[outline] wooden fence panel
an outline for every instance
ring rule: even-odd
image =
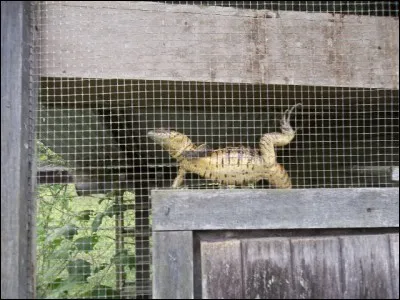
[[[372,299],[383,299],[392,298],[389,243],[387,235],[362,235],[358,236],[345,236],[340,238],[342,256],[341,261],[343,277],[343,297],[349,299],[365,298]]]
[[[293,297],[291,285],[292,269],[291,271],[290,243],[287,238],[278,238],[274,239],[251,239],[242,241],[243,269],[243,276],[245,299],[266,299],[270,298],[281,299],[289,299]]]
[[[338,298],[342,295],[340,269],[340,251],[338,237],[312,237],[310,238],[297,238],[291,240],[292,249],[291,253],[292,257],[293,281],[292,282],[295,297],[305,299],[323,299]]]
[[[240,240],[229,240],[231,241],[215,242],[202,242],[201,246],[202,298],[207,299],[238,299],[243,298],[243,292],[242,281]]]

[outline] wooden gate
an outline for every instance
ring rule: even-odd
[[[184,190],[177,191],[167,190],[153,191],[153,292],[154,298],[202,298],[206,299],[229,298],[233,299],[304,298],[399,298],[399,236],[398,232],[399,216],[398,188],[379,189],[361,188],[355,189],[270,190],[208,190],[204,191]]]

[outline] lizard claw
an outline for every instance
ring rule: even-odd
[[[290,124],[290,117],[293,110],[297,107],[302,105],[303,104],[299,103],[295,105],[294,105],[290,108],[289,108],[283,113],[282,118],[280,123],[281,125],[281,130],[284,131],[293,131],[293,129]]]

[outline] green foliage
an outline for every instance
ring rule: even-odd
[[[125,249],[122,250],[117,252],[113,258],[111,259],[111,263],[117,265],[124,265],[128,267],[130,269],[134,269],[135,265],[135,256],[131,253],[130,253]]]
[[[105,215],[104,213],[98,213],[94,219],[92,223],[92,232],[95,233],[97,232],[99,228],[102,223],[103,219]]]
[[[107,286],[101,285],[99,285],[92,289],[90,296],[90,298],[95,299],[108,299],[112,298],[116,299],[120,298],[119,295],[119,293],[115,290]]]
[[[126,224],[133,223],[134,211],[127,211],[126,206],[115,203],[114,199],[103,196],[79,197],[75,193],[73,185],[40,185],[37,197],[39,202],[38,221],[38,267],[37,294],[38,298],[75,298],[79,297],[88,298],[118,298],[115,279],[116,266],[126,266],[127,280],[134,281],[135,259],[133,245],[129,250],[125,249],[116,252],[115,243],[115,216],[125,212],[124,217]]]
[[[50,165],[59,166],[67,166],[66,162],[63,160],[61,156],[55,153],[48,147],[38,140],[36,140],[37,158],[38,167],[39,166],[52,166]]]
[[[83,197],[77,196],[73,184],[55,184],[51,185],[39,185],[37,192],[38,211],[37,224],[37,243],[38,247],[37,256],[37,298],[57,298],[120,298],[116,285],[116,266],[126,266],[126,280],[134,282],[134,246],[132,242],[129,250],[116,250],[115,243],[115,217],[123,214],[125,225],[134,224],[134,211],[127,211],[127,206],[118,204],[112,195],[94,195],[90,197]],[[63,159],[37,140],[38,166],[68,166]],[[133,193],[125,193],[123,199],[133,201]]]
[[[75,260],[70,260],[67,265],[67,268],[69,276],[68,279],[72,282],[76,281],[77,282],[86,282],[88,277],[91,275],[91,264],[88,262],[82,259],[77,259]]]
[[[76,248],[80,251],[90,251],[94,249],[94,245],[96,244],[98,240],[98,236],[96,235],[91,235],[93,236],[88,236],[79,238],[75,240],[75,244]]]

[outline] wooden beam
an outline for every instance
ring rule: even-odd
[[[31,48],[32,43],[31,20],[31,1],[1,1],[1,175],[1,299],[27,299],[35,297],[35,248],[35,203],[34,199],[35,173],[34,139],[35,117],[35,98],[32,90],[30,73],[32,65]]]
[[[399,227],[399,188],[332,188],[326,189],[255,190],[251,189],[231,190],[152,190],[153,230],[211,230],[230,229],[234,228],[238,230],[249,229],[268,229],[355,228],[388,227]]]
[[[397,18],[318,13],[240,9],[229,7],[190,5],[177,5],[148,2],[59,1],[45,4],[42,10],[43,21],[38,25],[41,36],[41,76],[103,78],[201,81],[242,83],[289,84],[300,85],[355,87],[399,89],[399,24]]]

